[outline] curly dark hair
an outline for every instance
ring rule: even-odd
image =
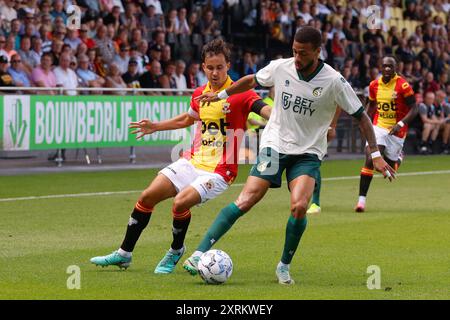
[[[317,48],[321,46],[322,39],[320,30],[310,26],[302,26],[296,33],[294,37],[294,41],[301,43],[311,43],[313,47],[313,48]]]
[[[202,55],[201,53],[202,62],[205,62],[205,57],[221,54],[223,54],[227,63],[230,62],[231,58],[231,53],[230,49],[228,45],[223,39],[217,38],[205,44],[202,49]]]

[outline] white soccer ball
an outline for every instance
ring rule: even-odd
[[[231,259],[228,254],[221,250],[212,249],[206,252],[201,255],[198,265],[198,270],[200,275],[205,282],[209,284],[220,284],[225,282],[231,276],[233,268],[233,264]]]

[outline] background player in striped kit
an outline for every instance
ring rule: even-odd
[[[369,115],[373,120],[373,127],[375,132],[378,147],[385,160],[394,169],[401,153],[406,135],[408,131],[408,125],[415,117],[418,111],[415,100],[414,93],[411,87],[405,79],[396,73],[397,64],[395,58],[391,57],[385,57],[382,61],[382,76],[377,79],[372,81],[369,86],[369,103],[367,109]],[[367,194],[373,177],[374,170],[369,148],[366,146],[366,157],[365,164],[360,173],[360,181],[359,196],[357,204],[355,208],[355,212],[364,212],[366,203]]]

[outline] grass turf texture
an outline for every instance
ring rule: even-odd
[[[358,192],[359,180],[323,181],[321,215],[309,217],[309,223],[291,267],[291,273],[297,284],[291,287],[280,286],[275,279],[275,267],[281,256],[286,222],[289,214],[289,194],[285,184],[279,189],[271,189],[264,199],[236,224],[233,228],[214,248],[225,250],[232,258],[234,265],[233,275],[226,284],[218,286],[205,285],[199,277],[191,277],[179,265],[172,275],[154,275],[153,270],[171,243],[171,201],[158,205],[134,252],[132,266],[125,272],[114,266],[106,268],[95,267],[88,260],[93,256],[107,254],[117,249],[122,241],[129,215],[140,192],[102,196],[0,202],[0,240],[2,247],[0,254],[0,299],[450,299],[449,253],[450,233],[450,173],[439,175],[402,176],[391,184],[382,179],[374,179],[369,194],[366,213],[360,214],[353,212]],[[40,174],[26,176],[0,177],[0,198],[144,189],[157,170],[130,170],[112,172]],[[180,263],[193,251],[219,210],[237,197],[243,186],[235,185],[218,198],[192,210],[193,217],[186,241],[188,252]],[[450,156],[412,157],[407,158],[401,169],[401,173],[440,170],[450,170]],[[363,160],[345,161],[330,161],[323,163],[322,174],[323,178],[358,175]],[[69,265],[78,265],[81,271],[81,290],[68,290],[66,285],[69,275],[66,271]],[[369,290],[366,285],[369,275],[366,268],[375,264],[381,268],[381,290]],[[242,166],[236,184],[243,183],[249,171],[249,166]]]

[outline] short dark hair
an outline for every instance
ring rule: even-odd
[[[231,52],[229,47],[227,43],[223,40],[219,38],[218,38],[209,42],[203,46],[202,50],[201,59],[202,57],[202,62],[205,62],[205,58],[209,56],[221,54],[223,54],[227,63],[230,62],[231,58]]]
[[[322,38],[320,30],[310,26],[303,26],[296,32],[294,37],[294,41],[301,43],[311,43],[314,48],[315,49],[321,46],[322,40]]]
[[[398,61],[397,57],[396,57],[393,55],[387,55],[383,57],[383,59],[388,58],[393,60],[396,66],[397,64],[398,66],[399,61]]]

